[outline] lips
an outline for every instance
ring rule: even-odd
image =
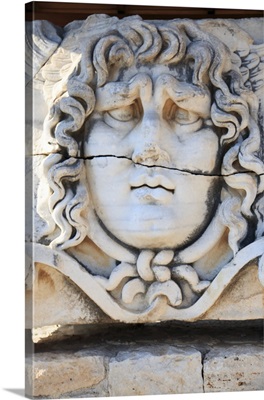
[[[130,182],[131,190],[133,194],[140,202],[149,203],[167,203],[171,198],[174,193],[175,187],[169,179],[163,175],[158,174],[153,176],[144,175],[145,174],[136,176]]]
[[[151,189],[149,190],[160,189],[165,190],[173,194],[174,194],[174,190],[172,190],[168,189],[161,185],[156,186],[152,186],[148,185],[144,184],[146,185],[142,185],[137,187],[131,187],[131,190],[144,189],[146,190]]]
[[[133,190],[138,189],[143,187],[147,187],[151,189],[155,189],[160,188],[168,191],[172,193],[174,193],[175,187],[173,184],[166,176],[157,174],[153,176],[143,175],[142,174],[135,177],[130,182],[131,190]]]

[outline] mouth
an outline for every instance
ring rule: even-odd
[[[172,194],[174,194],[175,189],[171,189],[161,185],[157,185],[153,186],[146,184],[142,184],[144,185],[136,186],[131,186],[131,190],[138,190],[142,189],[148,191],[156,190],[161,189],[171,193]]]
[[[175,185],[172,183],[170,179],[163,175],[159,174],[155,174],[151,176],[143,173],[135,175],[131,180],[130,183],[131,190],[142,189],[150,190],[154,190],[161,189],[171,193],[174,194],[175,189]]]
[[[151,176],[143,174],[138,174],[140,175],[134,176],[134,180],[130,181],[131,192],[134,198],[142,204],[169,204],[171,201],[175,191],[175,186],[166,176],[158,174]]]

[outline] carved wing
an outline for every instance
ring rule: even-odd
[[[263,88],[264,84],[264,44],[257,45],[251,45],[250,50],[247,56],[241,58],[242,63],[240,69],[242,74],[244,78],[245,85],[250,88],[255,92],[259,92]]]
[[[26,74],[26,84],[32,79],[51,56],[57,48],[61,42],[62,38],[62,29],[54,25],[47,21],[42,21],[38,20],[31,22],[26,22],[25,29],[26,38],[25,51],[25,56],[26,66],[25,70]]]
[[[241,61],[242,61],[240,69],[242,73],[245,80],[244,82],[246,86],[254,91],[258,99],[259,103],[258,117],[260,130],[261,140],[262,145],[260,147],[260,157],[264,162],[264,133],[263,124],[264,102],[263,92],[264,82],[264,43],[259,44],[251,44],[249,53],[245,57],[241,57]],[[264,200],[263,198],[259,200],[260,203],[259,208],[263,208],[263,204]],[[262,213],[262,220],[264,219],[264,214]],[[262,231],[263,233],[263,225],[262,221]]]

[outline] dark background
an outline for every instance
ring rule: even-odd
[[[83,20],[92,14],[107,14],[110,16],[117,16],[121,18],[132,15],[139,15],[144,19],[163,19],[186,18],[196,19],[209,18],[239,18],[262,17],[264,16],[263,10],[249,10],[229,9],[213,8],[215,9],[201,8],[150,6],[146,6],[114,4],[90,4],[78,3],[48,2],[38,1],[25,4],[25,17],[27,21],[36,20],[47,20],[59,26],[63,26],[74,20]]]

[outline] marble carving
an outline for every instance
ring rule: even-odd
[[[41,134],[35,144],[44,157],[39,175],[37,198],[38,234],[34,246],[34,260],[56,269],[69,278],[112,319],[125,322],[150,322],[165,320],[197,320],[220,298],[239,272],[254,259],[259,265],[259,280],[264,284],[264,199],[264,166],[261,157],[260,93],[263,88],[264,44],[258,44],[234,22],[205,20],[196,22],[190,20],[144,21],[138,16],[121,19],[95,14],[84,21],[76,21],[66,26],[59,39],[50,38],[50,45],[37,60],[38,79],[42,82],[47,111]]]

